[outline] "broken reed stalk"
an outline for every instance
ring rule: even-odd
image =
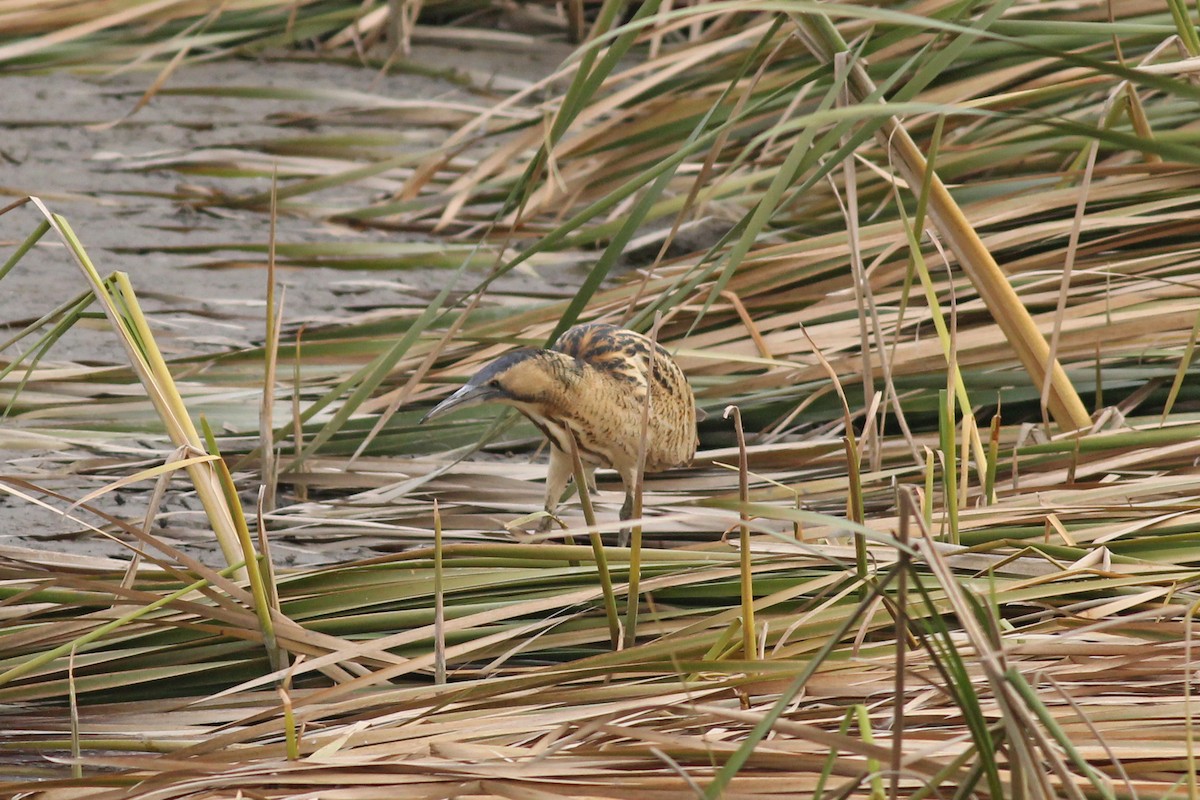
[[[280,700],[285,738],[285,744],[288,761],[298,761],[300,757],[299,744],[299,738],[290,691],[290,679],[286,682],[276,687]]]
[[[206,451],[141,309],[127,275],[122,272],[111,273],[111,284],[102,278],[64,216],[50,212],[40,199],[30,196],[29,201],[36,207],[59,236],[83,273],[128,355],[132,365],[174,445],[190,447],[193,452],[202,453]],[[221,487],[214,464],[205,462],[186,467],[227,564],[241,563],[240,548],[233,518],[234,514]]]
[[[124,304],[128,318],[136,328],[136,337],[146,355],[155,387],[161,387],[161,391],[148,392],[153,396],[161,395],[166,402],[160,413],[169,416],[168,429],[175,445],[188,444],[201,452],[211,452],[205,450],[167,366],[166,362],[158,348],[126,274],[117,271],[114,275],[117,294]],[[220,487],[220,480],[215,461],[197,468],[198,475],[188,469],[227,563],[241,561],[241,548],[237,545],[238,535],[234,521],[236,515],[240,513],[240,504],[235,508]]]
[[[997,472],[1002,416],[999,407],[991,420],[988,453],[988,466],[985,479],[984,494],[984,503],[990,505],[996,503],[995,484]]]
[[[619,649],[621,641],[620,624],[613,586],[603,542],[597,527],[594,511],[575,437],[568,427],[566,429],[571,451],[574,479],[587,526],[589,539],[592,547],[598,576],[601,585],[606,616],[608,621],[611,644],[614,650]]]
[[[859,733],[859,740],[869,747],[875,745],[870,713],[865,705],[861,703],[857,703],[846,713],[853,714]],[[871,788],[870,798],[884,798],[882,771],[878,759],[868,756],[865,761],[865,766],[869,774],[868,781]]]
[[[214,435],[205,417],[201,415],[200,420],[209,452],[218,457],[213,463],[228,506],[231,511],[249,582],[254,606],[253,610],[258,619],[269,661],[273,671],[286,667],[286,655],[275,635],[271,604],[268,596],[267,581],[244,516],[234,481],[225,460],[221,457]]]
[[[256,517],[259,551],[259,555],[256,562],[264,578],[267,602],[271,613],[283,616],[283,611],[280,603],[274,565],[271,554],[269,535],[264,515],[264,506],[266,491],[264,486],[260,486],[258,500]],[[280,646],[279,651],[280,665],[287,666],[288,652]]]
[[[748,525],[749,517],[746,508],[749,501],[748,490],[748,457],[739,406],[730,405],[725,408],[724,416],[727,420],[732,417],[739,450],[739,498],[741,505],[739,512],[739,543],[743,648],[744,658],[748,661],[757,659],[757,651],[754,606],[753,579],[751,564],[750,534]]]
[[[1052,358],[1048,344],[1002,270],[936,172],[931,171],[914,141],[895,116],[885,118],[875,134],[884,149],[895,156],[895,167],[910,188],[929,184],[928,214],[957,257],[961,266],[1038,389],[1049,380],[1048,411],[1063,430],[1078,430],[1090,426],[1090,416],[1058,360]],[[822,14],[796,15],[792,16],[805,35],[801,37],[817,59],[829,65],[836,54],[846,52],[849,48],[832,22]],[[850,64],[848,80],[852,94],[861,103],[878,89],[861,64],[856,61]]]
[[[847,519],[861,526],[866,522],[860,471],[860,461],[856,438],[852,429],[847,429],[847,436],[843,438],[847,464]],[[866,583],[869,572],[868,556],[866,539],[861,532],[855,531],[853,535],[855,553],[856,575],[860,583],[860,591],[864,593],[867,589]]]

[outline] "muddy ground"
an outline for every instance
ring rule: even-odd
[[[121,124],[105,125],[126,116],[156,75],[141,72],[100,79],[72,75],[0,76],[0,187],[11,200],[32,193],[69,220],[103,275],[117,269],[129,273],[167,357],[222,350],[262,339],[265,277],[263,268],[212,269],[202,265],[214,257],[162,252],[130,253],[129,248],[222,242],[267,242],[268,217],[253,211],[198,212],[170,199],[184,182],[203,188],[217,182],[167,169],[131,170],[129,165],[147,158],[280,136],[279,116],[307,112],[322,120],[313,130],[352,132],[328,118],[338,102],[162,95]],[[221,86],[351,89],[399,98],[482,101],[453,80],[407,74],[382,75],[372,68],[265,59],[187,65],[172,76],[166,87]],[[286,289],[285,320],[313,322],[395,304],[413,304],[446,281],[445,270],[379,271],[306,268],[280,271],[279,281]],[[51,235],[0,282],[0,334],[7,335],[86,289],[78,269]],[[87,555],[127,557],[129,551],[70,520],[27,501],[0,495],[0,547],[44,548]],[[518,53],[417,46],[412,58],[422,65],[456,70],[480,82],[491,73],[521,80],[536,80],[561,62],[569,48],[551,43]],[[31,476],[75,498],[93,484],[62,475],[62,464],[40,451],[7,447],[0,429],[6,476]],[[50,361],[93,364],[126,363],[116,339],[98,326],[74,331],[52,349]],[[196,499],[184,488],[170,492],[165,505],[175,544],[209,559],[213,552]],[[396,234],[358,230],[283,216],[279,221],[279,242],[396,240]],[[567,268],[540,275],[525,273],[507,278],[506,291],[569,292],[580,273]],[[28,207],[0,216],[0,237],[6,258],[41,219]],[[275,552],[284,565],[368,555],[370,550],[349,544],[341,551],[317,551],[283,543]],[[147,492],[140,488],[131,495],[109,495],[97,504],[127,518]],[[415,147],[447,132],[443,128],[413,131]]]

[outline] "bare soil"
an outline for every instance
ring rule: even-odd
[[[277,115],[304,113],[327,119],[338,103],[164,94],[120,124],[108,124],[128,114],[155,75],[133,72],[101,80],[67,74],[0,77],[0,190],[11,198],[34,194],[67,218],[103,275],[118,269],[129,274],[167,357],[220,351],[262,340],[266,276],[261,268],[214,269],[203,265],[214,256],[136,250],[142,247],[268,241],[268,216],[252,211],[198,212],[171,199],[181,182],[205,186],[206,180],[168,169],[130,170],[131,160],[210,147],[224,147],[281,135]],[[478,99],[453,80],[407,74],[380,75],[376,69],[291,61],[245,60],[189,65],[173,75],[167,87],[218,86],[325,88],[379,93],[393,98]],[[280,271],[277,278],[286,289],[285,322],[310,322],[419,301],[446,281],[445,270],[410,270],[394,273],[365,270],[306,268]],[[0,284],[0,336],[7,336],[88,288],[61,246],[48,235]],[[129,550],[64,515],[0,492],[0,546],[38,548],[96,556],[128,557]],[[424,47],[413,53],[417,63],[486,75],[490,71],[531,81],[549,72],[568,53],[566,46],[549,45],[517,54]],[[6,458],[5,476],[26,476],[75,498],[98,485],[27,442],[19,450],[0,428],[0,454]],[[209,560],[215,553],[196,498],[182,485],[168,494],[158,524],[166,539]],[[124,365],[125,354],[100,322],[78,326],[52,349],[50,362]],[[354,229],[285,216],[278,219],[278,242],[396,240],[395,234]],[[569,269],[541,275],[522,273],[506,277],[505,291],[568,292],[579,273]],[[286,565],[368,555],[368,549],[348,544],[340,550],[315,551],[286,541],[276,548],[276,559]],[[103,497],[95,504],[121,517],[136,518],[143,513],[150,487],[139,486]],[[7,256],[41,219],[26,209],[0,216],[0,241]],[[320,130],[354,132],[322,121]],[[446,135],[432,127],[424,136]]]

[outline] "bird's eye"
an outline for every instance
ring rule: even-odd
[[[489,386],[493,388],[500,388],[500,381],[497,379],[493,379],[489,381]]]

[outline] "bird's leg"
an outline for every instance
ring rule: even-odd
[[[571,456],[551,445],[549,465],[547,474],[546,489],[544,508],[547,514],[541,521],[538,528],[538,532],[546,532],[553,526],[553,513],[562,498],[566,485],[572,474],[573,470]]]
[[[634,505],[633,484],[633,480],[626,480],[622,475],[625,492],[625,501],[619,513],[619,517],[622,522],[626,522],[632,518]],[[631,532],[631,528],[624,525],[618,533],[618,547],[626,547],[630,545]]]
[[[596,495],[599,493],[596,485],[595,476],[595,467],[585,464],[584,469],[585,481],[591,495]],[[576,495],[578,488],[575,484],[573,470],[571,474],[568,478],[571,484],[566,490],[560,501],[565,501]]]

